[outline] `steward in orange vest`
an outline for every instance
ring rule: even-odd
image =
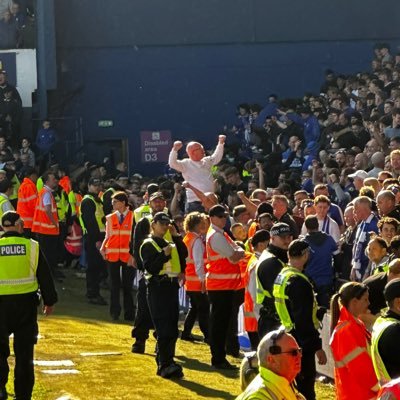
[[[24,222],[24,232],[30,236],[30,232],[32,228],[36,204],[38,196],[38,190],[37,192],[36,182],[38,178],[38,174],[34,168],[29,168],[26,172],[26,176],[20,186],[18,190],[18,194],[17,211],[21,218]]]
[[[185,217],[184,224],[186,234],[183,240],[188,250],[188,258],[186,259],[185,280],[185,288],[190,299],[190,309],[185,319],[183,331],[181,337],[182,340],[193,341],[195,340],[191,332],[197,317],[199,322],[199,326],[204,336],[204,341],[208,344],[209,326],[209,304],[206,292],[205,279],[205,271],[206,251],[202,235],[206,233],[208,225],[207,217],[199,212],[192,212]]]
[[[47,172],[42,175],[42,179],[44,184],[43,188],[39,191],[34,215],[33,217],[32,232],[37,234],[37,237],[39,244],[52,271],[53,275],[57,280],[61,281],[65,276],[61,271],[56,269],[59,257],[59,243],[60,239],[59,235],[60,231],[59,226],[57,207],[53,192],[58,186],[58,181],[53,172]]]
[[[223,229],[225,226],[229,215],[221,205],[215,205],[209,211],[211,225],[207,233],[206,244],[208,262],[207,266],[206,285],[211,306],[210,323],[210,347],[212,356],[211,363],[214,368],[219,369],[237,369],[227,361],[225,346],[229,330],[229,325],[232,319],[237,317],[233,315],[233,309],[235,290],[239,288],[241,282],[240,273],[238,262],[244,255],[244,251],[238,246],[233,241]]]
[[[125,192],[116,192],[112,197],[112,205],[115,212],[106,216],[106,236],[101,246],[100,251],[108,266],[111,283],[110,294],[110,313],[113,320],[118,320],[121,313],[120,293],[121,286],[123,290],[124,318],[127,321],[133,321],[135,313],[132,293],[133,281],[137,271],[133,267],[133,258],[130,252],[133,228],[134,218],[133,212],[128,207],[128,198]]]
[[[268,231],[264,230],[258,230],[251,239],[251,243],[254,248],[254,253],[250,259],[247,266],[245,280],[244,318],[244,323],[245,329],[248,334],[251,344],[252,349],[256,350],[259,343],[258,326],[259,311],[260,305],[257,305],[256,300],[256,294],[257,290],[256,285],[256,268],[260,255],[267,247],[269,243],[270,235]]]

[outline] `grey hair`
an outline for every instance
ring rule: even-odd
[[[270,353],[270,348],[274,345],[276,345],[276,341],[279,340],[287,334],[284,327],[280,327],[280,328],[269,332],[262,338],[258,346],[257,350],[257,354],[259,365],[263,367],[268,367],[266,361],[267,357]]]

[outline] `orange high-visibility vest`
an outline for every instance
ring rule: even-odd
[[[254,235],[256,232],[258,227],[258,223],[255,221],[253,221],[250,226],[248,230],[248,239],[251,239]]]
[[[254,309],[255,305],[253,299],[251,295],[251,290],[249,286],[251,274],[256,274],[257,259],[258,261],[257,255],[253,254],[249,261],[246,269],[245,282],[245,298],[243,307],[244,315],[244,325],[247,332],[258,332],[258,322],[256,314]],[[255,288],[253,288],[253,292],[255,292]]]
[[[75,194],[76,201],[75,206],[76,215],[79,219],[80,215],[80,208],[83,197],[80,193],[75,193]]]
[[[53,195],[50,191],[51,199],[51,212],[54,220],[57,224],[57,226],[53,225],[46,212],[43,203],[43,198],[45,194],[49,191],[46,187],[43,187],[38,194],[35,211],[33,218],[32,232],[48,235],[59,235],[58,216],[57,209],[57,205]]]
[[[252,256],[252,253],[245,251],[245,255],[244,256],[238,263],[239,264],[241,281],[239,287],[236,289],[241,289],[245,288],[246,284],[246,274],[247,266],[249,261]]]
[[[187,232],[183,240],[187,248],[188,252],[188,256],[186,260],[185,279],[185,287],[186,291],[201,291],[201,282],[196,272],[193,255],[193,246],[196,240],[202,240],[200,236],[192,232]],[[204,248],[203,258],[206,259],[206,253]]]
[[[121,224],[120,224],[117,212],[107,215],[106,220],[106,231],[109,236],[105,245],[105,256],[107,261],[111,262],[115,262],[119,261],[127,263],[130,257],[129,251],[132,231],[133,223],[133,212],[129,210]]]
[[[64,176],[59,180],[59,184],[67,194],[68,195],[72,189],[72,187],[70,179],[68,176]]]
[[[392,380],[383,386],[380,390],[378,396],[378,400],[385,400],[383,399],[391,400],[400,399],[400,378],[399,378]]]
[[[208,261],[206,279],[206,286],[207,290],[237,290],[240,286],[241,282],[240,269],[239,264],[234,264],[227,258],[214,251],[211,246],[211,238],[217,232],[211,225],[207,233],[206,246]],[[224,236],[228,243],[234,245],[233,241],[225,231]]]
[[[24,222],[24,228],[31,229],[32,227],[36,204],[38,196],[38,193],[36,185],[33,181],[25,177],[18,190],[18,194],[17,211],[21,217]]]

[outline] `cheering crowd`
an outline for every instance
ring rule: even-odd
[[[190,303],[180,340],[196,341],[192,331],[196,319],[211,353],[211,367],[218,370],[234,370],[238,367],[226,357],[242,358],[238,337],[238,312],[243,307],[244,325],[252,349],[257,351],[257,356],[243,362],[241,399],[315,399],[316,360],[323,365],[328,361],[320,337],[321,321],[329,310],[332,335],[330,345],[335,363],[335,388],[339,399],[366,399],[383,398],[383,391],[399,391],[395,379],[400,377],[398,332],[400,328],[400,184],[400,55],[391,55],[389,44],[382,43],[375,46],[372,71],[346,76],[326,70],[326,79],[317,95],[309,93],[301,99],[281,99],[272,93],[265,106],[244,103],[239,105],[237,120],[219,136],[215,150],[207,154],[201,143],[193,141],[186,144],[186,156],[181,155],[184,144],[177,140],[171,149],[166,175],[149,180],[136,173],[130,177],[123,161],[115,165],[107,159],[100,164],[87,163],[67,169],[59,165],[49,149],[42,154],[39,171],[28,138],[18,152],[8,146],[9,135],[0,136],[0,217],[15,209],[23,221],[25,236],[37,240],[54,278],[59,281],[66,279],[63,269],[74,266],[86,279],[86,300],[93,305],[109,305],[110,319],[132,321],[133,353],[144,353],[150,330],[154,329],[157,346],[156,352],[157,374],[164,378],[181,378],[185,372],[174,360],[176,342],[179,336],[179,287],[184,286]],[[135,276],[139,281],[137,300],[133,298],[132,289]],[[109,300],[101,292],[107,284],[110,290]]]

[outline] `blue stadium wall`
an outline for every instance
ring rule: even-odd
[[[131,171],[149,172],[148,166],[141,164],[139,131],[171,129],[174,139],[200,139],[209,146],[215,144],[216,136],[223,126],[234,122],[236,105],[242,102],[265,104],[268,94],[277,93],[281,98],[302,96],[306,92],[317,92],[323,80],[326,67],[345,74],[369,69],[375,42],[384,40],[390,42],[395,52],[400,44],[400,25],[397,20],[400,10],[400,1],[386,0],[384,6],[374,0],[331,1],[313,0],[298,3],[291,0],[270,1],[256,0],[149,0],[142,2],[131,0],[96,1],[90,0],[56,0],[55,5],[57,37],[58,90],[64,93],[76,91],[76,95],[64,111],[68,115],[83,116],[85,140],[127,137],[129,141]],[[98,128],[97,120],[114,120],[113,128]],[[162,171],[162,165],[151,165],[153,174]]]

